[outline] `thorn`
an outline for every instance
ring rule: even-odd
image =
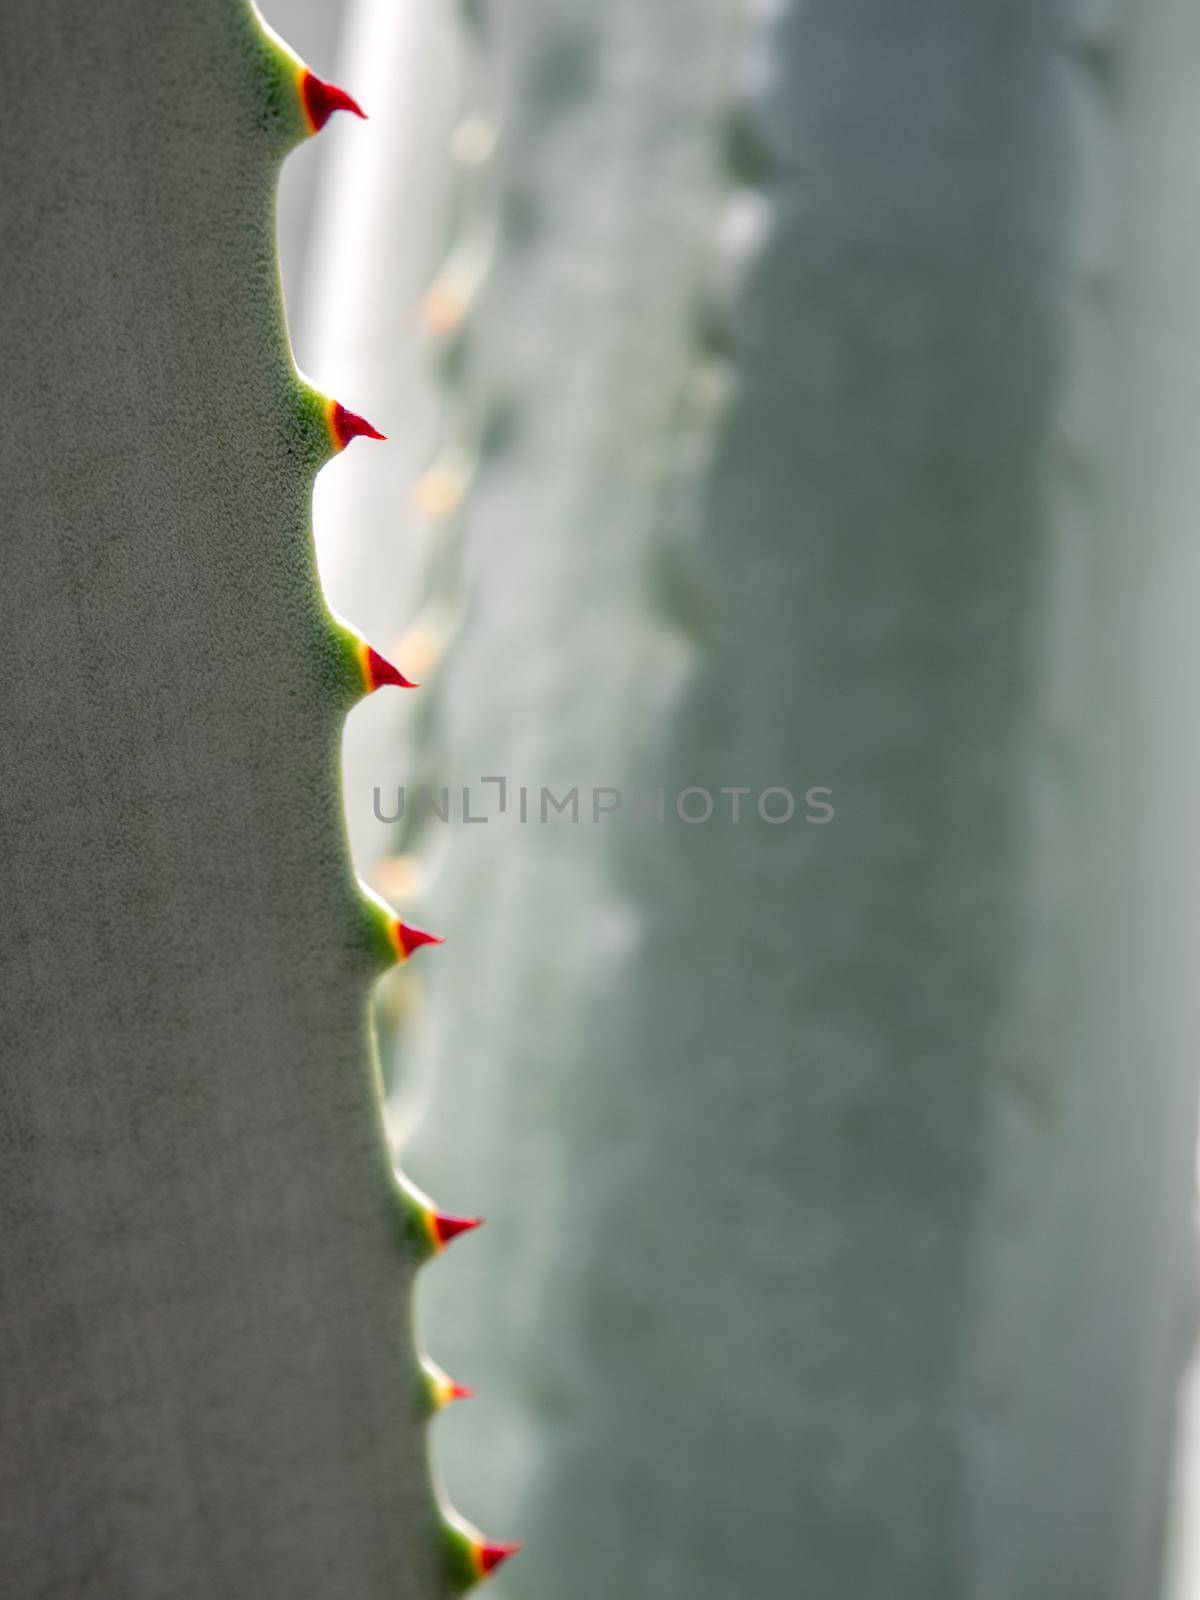
[[[360,415],[350,411],[339,402],[331,400],[327,406],[327,423],[335,450],[341,451],[356,437],[365,437],[383,442],[387,437]]]
[[[498,1542],[482,1541],[476,1545],[476,1557],[482,1577],[490,1574],[521,1549],[521,1541]]]
[[[439,945],[445,942],[444,938],[416,926],[408,924],[398,918],[393,918],[389,928],[389,933],[399,961],[406,961],[415,950],[425,945]]]
[[[427,1356],[421,1360],[432,1408],[436,1411],[443,1409],[454,1402],[474,1397],[474,1391],[467,1386],[454,1381]]]
[[[452,1240],[462,1233],[470,1231],[482,1225],[483,1219],[479,1217],[460,1217],[439,1212],[431,1200],[413,1185],[401,1172],[397,1169],[399,1196],[408,1228],[415,1233],[428,1259],[441,1253]]]
[[[407,679],[388,661],[364,640],[359,651],[361,669],[367,693],[371,693],[385,686],[397,686],[403,688],[417,688],[419,685]]]
[[[321,130],[334,112],[345,110],[365,120],[366,114],[352,97],[339,87],[318,77],[307,68],[301,68],[300,91],[304,111],[311,133],[315,134]]]
[[[482,1225],[483,1218],[464,1218],[441,1213],[431,1209],[426,1215],[427,1228],[435,1251],[440,1252],[458,1235],[472,1230]]]
[[[453,1512],[443,1512],[443,1524],[447,1541],[447,1551],[450,1561],[450,1574],[457,1588],[469,1589],[490,1575],[522,1547],[517,1541],[503,1543],[486,1540],[483,1535]]]

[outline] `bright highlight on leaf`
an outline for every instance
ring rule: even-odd
[[[434,284],[424,295],[418,307],[418,317],[422,327],[430,334],[444,336],[457,330],[461,326],[466,308],[466,299],[451,287]]]
[[[349,112],[365,120],[366,114],[354,99],[339,87],[320,78],[306,67],[301,66],[298,75],[298,84],[305,117],[310,133],[315,134],[321,130],[334,112],[341,110]]]
[[[437,467],[427,470],[419,479],[414,490],[414,502],[420,513],[431,520],[440,520],[451,514],[462,500],[464,489],[461,479],[446,469]]]

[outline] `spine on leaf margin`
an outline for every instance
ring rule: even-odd
[[[335,112],[346,111],[366,121],[367,114],[346,91],[314,74],[258,16],[271,95],[286,118],[290,101],[295,144],[319,132]],[[386,438],[368,420],[315,390],[296,372],[297,453],[314,471],[359,437],[382,441]],[[328,621],[328,676],[330,689],[348,704],[383,687],[419,687],[350,627],[330,614]],[[444,1214],[398,1170],[394,1177],[400,1247],[415,1252],[420,1262],[433,1259],[461,1234],[477,1228],[483,1220]],[[464,1590],[483,1580],[520,1549],[519,1542],[489,1541],[455,1512],[438,1505],[449,1581]],[[407,961],[419,947],[443,943],[442,937],[400,920],[383,902],[363,890],[366,938],[379,956],[381,969]],[[457,1399],[470,1398],[473,1391],[449,1378],[428,1356],[420,1357],[420,1378],[429,1417]]]

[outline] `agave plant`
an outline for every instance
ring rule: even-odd
[[[366,693],[410,680],[327,607],[317,581],[309,510],[316,471],[357,436],[379,432],[296,370],[283,323],[274,237],[274,186],[286,153],[356,101],[302,64],[242,0],[53,4],[0,10],[0,47],[11,78],[3,156],[6,551],[3,638],[4,1065],[0,1093],[0,1589],[16,1597],[433,1597],[471,1585],[508,1555],[437,1504],[426,1467],[429,1411],[462,1390],[413,1348],[408,1301],[416,1269],[474,1221],[443,1214],[394,1169],[381,1134],[367,1005],[374,979],[435,937],[402,921],[354,881],[345,842],[337,751],[345,712]]]

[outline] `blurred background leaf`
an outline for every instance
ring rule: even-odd
[[[1200,25],[1183,0],[1163,0],[1140,17],[1058,0],[744,4],[723,0],[463,4],[354,0],[328,66],[373,115],[371,152],[328,141],[302,268],[290,267],[298,354],[315,379],[390,433],[392,446],[321,475],[315,516],[330,598],[427,686],[355,714],[347,734],[347,813],[358,860],[382,892],[452,937],[443,959],[398,975],[379,1000],[394,1123],[407,1168],[447,1206],[484,1210],[490,1226],[422,1285],[421,1317],[436,1358],[481,1394],[437,1425],[451,1497],[485,1526],[529,1539],[493,1592],[531,1600],[725,1600],[736,1593],[1137,1600],[1156,1592],[1175,1381],[1190,1349],[1195,1048],[1194,722],[1200,226],[1195,95]],[[471,784],[506,775],[510,812],[479,827],[372,817],[371,792]],[[768,786],[833,788],[833,824],[764,824],[753,799]],[[749,788],[744,822],[671,820],[673,797],[688,785]],[[519,785],[582,790],[582,821],[518,822]],[[669,820],[633,823],[630,797],[662,787]],[[621,790],[622,816],[592,823],[591,786]]]

